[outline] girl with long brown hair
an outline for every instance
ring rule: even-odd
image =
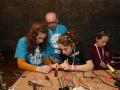
[[[48,73],[50,71],[51,67],[46,65],[44,65],[43,60],[42,61],[43,57],[44,51],[46,47],[47,37],[47,29],[43,23],[39,22],[38,22],[34,24],[33,24],[25,37],[20,38],[19,42],[18,40],[18,46],[17,44],[15,55],[14,57],[17,58],[18,66],[20,69],[25,70],[31,71],[35,71],[43,73]]]

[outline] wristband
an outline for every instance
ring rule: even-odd
[[[74,66],[74,70],[78,69],[77,68],[75,64]]]

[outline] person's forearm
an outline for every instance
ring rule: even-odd
[[[83,71],[88,71],[92,70],[94,66],[92,62],[89,62],[89,64],[79,65],[70,65],[70,70]]]
[[[93,65],[89,65],[85,64],[86,65],[76,65],[76,70],[81,71],[89,71],[93,69]]]
[[[24,58],[19,58],[17,59],[18,67],[23,70],[31,71],[35,72],[36,71],[36,67],[38,67],[27,63]]]

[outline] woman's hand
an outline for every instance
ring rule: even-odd
[[[70,64],[66,62],[66,61],[65,59],[64,63],[60,64],[60,68],[64,70],[71,70],[71,65],[68,65]]]
[[[54,69],[58,70],[59,66],[59,64],[57,63],[54,64],[53,65],[52,63],[51,68]]]
[[[37,72],[46,73],[48,73],[51,69],[51,67],[46,65],[42,66],[40,66],[39,68],[39,65],[36,69]]]
[[[105,68],[107,68],[106,64],[103,62],[101,62],[100,65],[100,67]]]

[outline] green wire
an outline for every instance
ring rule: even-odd
[[[53,86],[52,82],[53,81],[49,80],[51,84],[51,88]]]
[[[52,88],[53,85],[51,79],[46,75],[45,74],[45,79],[49,81],[50,81],[51,85]]]

